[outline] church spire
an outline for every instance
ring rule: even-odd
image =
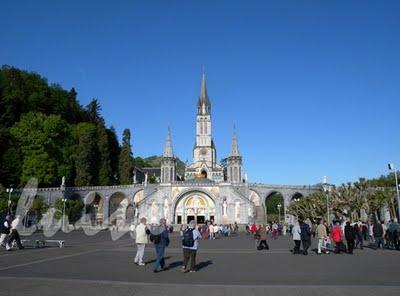
[[[201,85],[201,89],[199,98],[198,103],[198,114],[205,115],[211,114],[210,113],[211,106],[207,91],[205,73],[203,69],[202,76]]]
[[[167,136],[166,138],[164,150],[163,157],[168,157],[172,158],[174,157],[173,153],[171,137],[170,127],[168,125]]]
[[[240,154],[238,144],[236,129],[236,128],[234,125],[233,132],[231,147],[231,151],[229,156],[240,156]]]

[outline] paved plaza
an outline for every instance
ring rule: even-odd
[[[354,255],[343,254],[339,255],[332,254],[319,256],[312,252],[309,256],[298,255],[294,256],[288,250],[293,246],[290,237],[282,237],[276,241],[269,239],[271,249],[267,251],[257,251],[253,240],[244,234],[230,238],[223,238],[212,241],[201,241],[197,259],[198,273],[181,274],[182,256],[178,234],[171,234],[171,244],[166,253],[169,270],[153,274],[154,251],[151,244],[146,248],[145,257],[147,263],[145,267],[136,266],[133,261],[135,253],[134,242],[128,233],[116,241],[112,241],[109,231],[103,231],[93,236],[88,236],[79,230],[68,234],[58,233],[53,238],[66,240],[66,248],[50,247],[36,249],[30,248],[6,252],[3,248],[0,252],[0,295],[180,295],[189,291],[193,295],[374,295],[400,295],[399,252],[365,249],[364,251],[356,250]],[[34,234],[30,239],[43,238],[42,234]]]

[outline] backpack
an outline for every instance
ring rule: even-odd
[[[150,237],[150,241],[154,243],[155,244],[159,244],[161,241],[161,234],[152,234],[151,232]]]
[[[183,235],[182,243],[184,247],[193,247],[194,245],[193,229],[190,228],[186,230]]]

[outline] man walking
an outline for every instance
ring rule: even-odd
[[[303,247],[303,255],[308,255],[308,248],[310,247],[311,243],[311,231],[310,226],[306,223],[302,221],[300,225],[301,233],[301,239]]]
[[[165,261],[164,254],[165,256],[165,248],[168,247],[169,243],[169,239],[168,232],[166,225],[166,221],[163,217],[161,220],[160,218],[160,224],[153,227],[151,231],[150,238],[150,240],[154,243],[156,254],[156,259],[155,266],[153,271],[156,273],[162,270],[166,270]]]
[[[346,241],[347,241],[347,246],[348,252],[349,254],[353,254],[353,251],[355,242],[355,238],[356,236],[354,228],[351,225],[350,221],[347,221],[344,229]]]
[[[363,226],[361,221],[358,221],[354,226],[353,225],[354,229],[356,237],[356,242],[355,247],[356,249],[359,245],[361,250],[363,249]]]
[[[140,220],[140,224],[136,227],[136,238],[135,240],[137,248],[137,252],[135,257],[134,262],[140,266],[144,266],[145,264],[143,261],[145,246],[148,242],[148,237],[146,236],[150,233],[146,226],[146,218],[142,217]]]
[[[326,227],[324,224],[324,219],[321,219],[319,224],[316,229],[316,234],[318,241],[318,252],[319,256],[322,252],[321,249],[323,245],[325,239],[327,239],[327,234]],[[325,253],[329,253],[328,251]]]
[[[383,236],[384,238],[384,233],[382,225],[380,221],[377,221],[373,226],[373,235],[375,242],[375,249],[382,247],[383,249],[384,245],[384,241]]]
[[[7,244],[8,243],[11,247],[12,245],[13,240],[15,240],[19,249],[24,249],[24,248],[21,243],[20,237],[17,229],[19,228],[20,224],[20,215],[17,215],[11,224],[11,229]]]
[[[196,255],[198,247],[198,242],[200,238],[200,234],[195,227],[196,225],[193,219],[189,224],[187,229],[184,231],[182,239],[183,257],[183,261],[182,272],[196,272]],[[188,264],[190,260],[190,267],[188,270]]]

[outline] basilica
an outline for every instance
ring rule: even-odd
[[[254,183],[249,183],[243,172],[243,160],[239,150],[238,139],[235,129],[233,129],[230,152],[223,165],[217,162],[217,150],[212,134],[211,101],[207,91],[206,80],[203,72],[201,81],[200,94],[197,101],[195,132],[195,139],[192,163],[186,165],[183,178],[177,176],[177,160],[173,150],[173,143],[169,127],[166,137],[159,175],[156,183],[147,182],[147,172],[142,180],[135,173],[133,183],[129,185],[109,186],[75,187],[45,188],[38,189],[38,194],[53,201],[60,198],[74,199],[79,197],[91,210],[91,224],[106,226],[115,223],[122,225],[128,225],[136,222],[142,217],[146,217],[150,223],[157,223],[160,218],[165,218],[168,224],[178,225],[187,223],[192,220],[199,224],[203,223],[208,220],[218,224],[225,224],[232,223],[245,224],[253,222],[264,223],[268,220],[266,206],[267,199],[278,192],[282,197],[282,219],[289,223],[293,218],[286,210],[290,203],[321,189],[320,186],[298,185],[273,185]]]

